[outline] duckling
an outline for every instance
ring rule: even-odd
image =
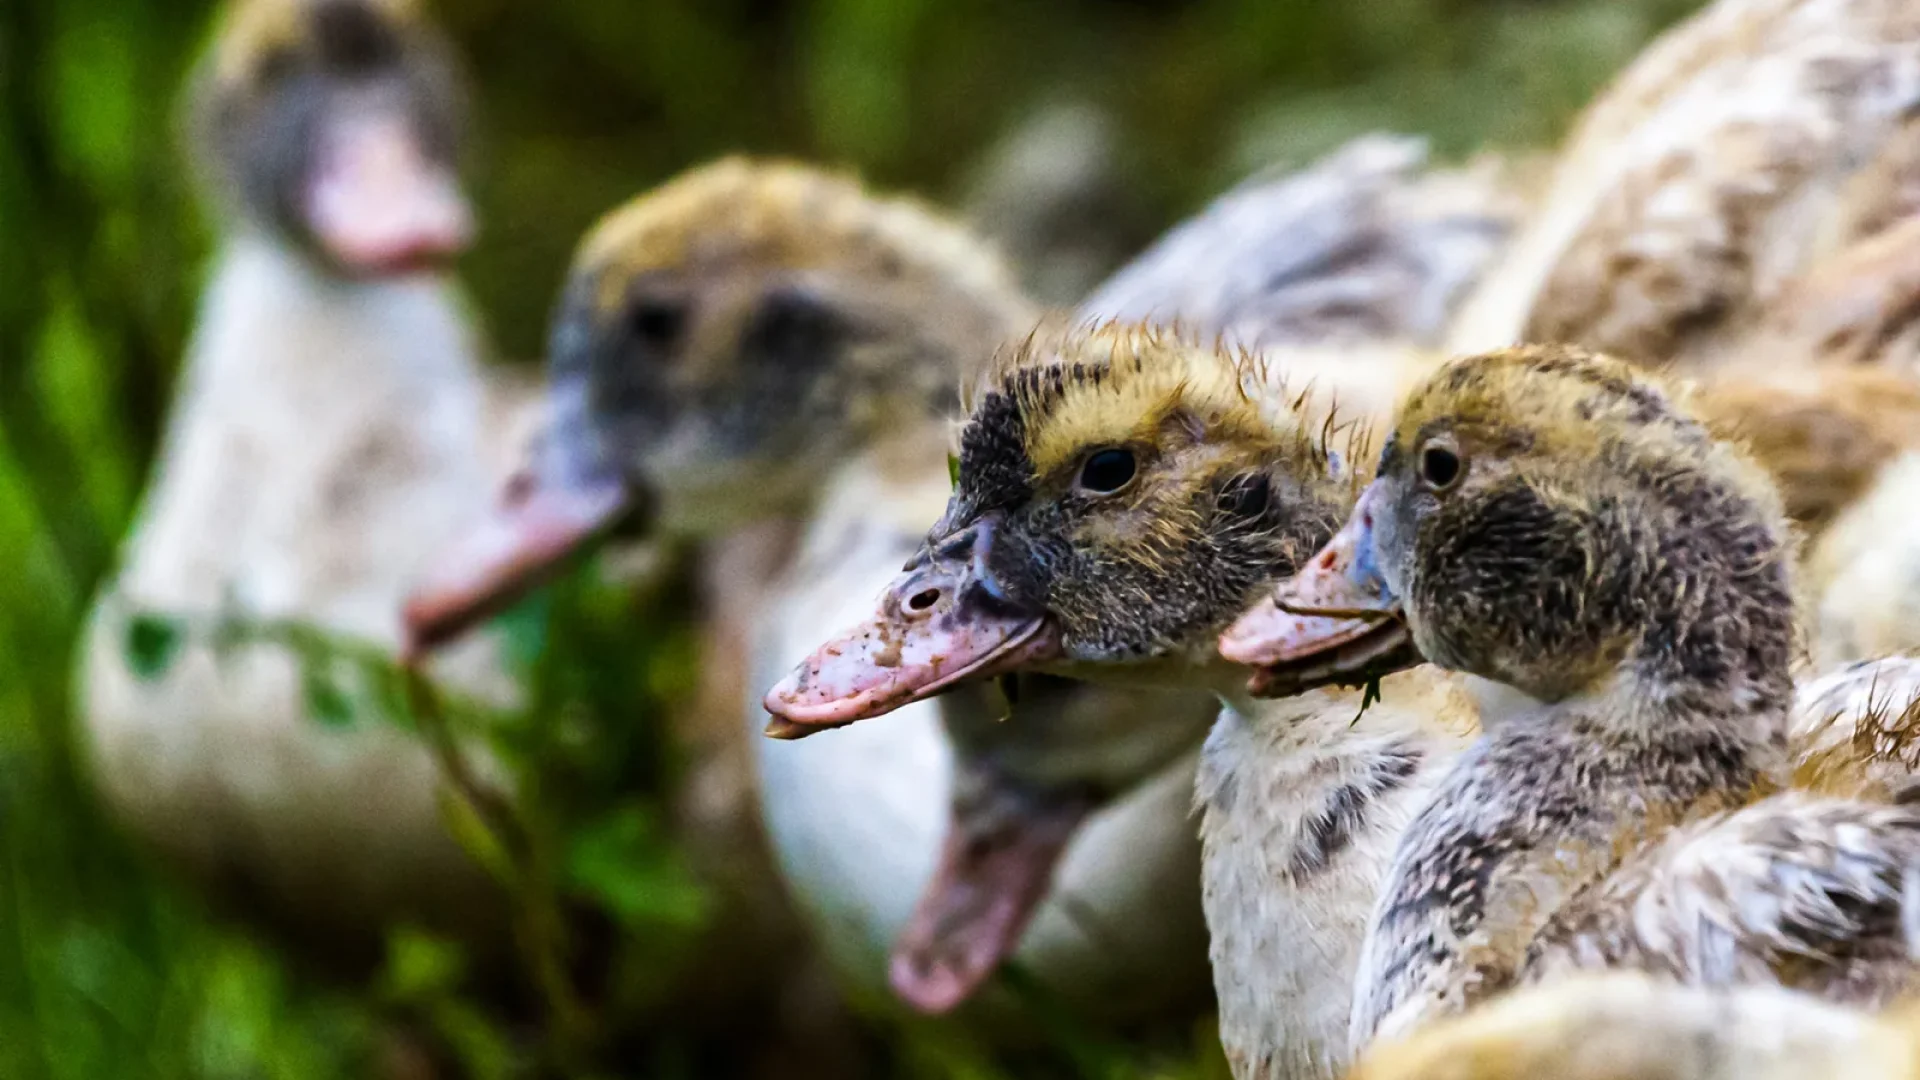
[[[1003,351],[970,394],[954,491],[941,518],[869,620],[823,646],[767,694],[773,734],[791,738],[901,709],[933,695],[1027,669],[1127,685],[1209,689],[1229,703],[1207,736],[1194,798],[1202,816],[1203,885],[1222,1041],[1237,1078],[1334,1076],[1346,1061],[1346,1020],[1362,931],[1394,840],[1474,727],[1471,704],[1452,680],[1418,672],[1395,677],[1384,704],[1363,710],[1360,693],[1327,688],[1285,702],[1255,703],[1213,651],[1214,636],[1266,582],[1296,567],[1352,502],[1358,433],[1335,423],[1330,387],[1283,393],[1288,352],[1267,357],[1199,345],[1175,331],[1127,324],[1051,328]]]
[[[472,227],[455,170],[465,102],[444,41],[415,5],[394,0],[242,0],[230,7],[192,87],[193,144],[224,232],[156,467],[116,574],[102,590],[80,649],[81,714],[98,789],[122,823],[219,893],[286,929],[318,959],[359,969],[379,959],[387,926],[404,921],[457,935],[480,964],[508,941],[501,894],[441,824],[441,776],[421,743],[382,723],[334,731],[310,716],[295,657],[275,644],[215,645],[206,624],[227,617],[298,620],[387,649],[401,645],[396,604],[435,549],[482,519],[532,420],[512,388],[483,371],[477,337],[444,265],[466,245]],[[490,640],[478,639],[436,671],[478,696],[509,703],[517,692]],[[176,622],[180,643],[159,673],[132,670],[133,638],[147,614]]]
[[[1910,111],[1920,99],[1920,23],[1904,7],[1859,0],[1717,0],[1657,40],[1586,113],[1566,144],[1554,181],[1511,254],[1470,300],[1449,342],[1449,352],[1468,352],[1526,341],[1569,341],[1641,363],[1738,364],[1747,353],[1736,344],[1790,284],[1818,258],[1885,227],[1899,185],[1880,182],[1911,157]]]
[[[1270,667],[1260,679],[1270,687],[1294,665],[1354,678],[1426,660],[1501,684],[1531,703],[1499,718],[1461,759],[1403,838],[1367,938],[1353,1038],[1403,1034],[1421,1021],[1459,1011],[1516,982],[1594,966],[1634,966],[1706,986],[1773,981],[1844,1001],[1883,1004],[1911,983],[1906,880],[1920,873],[1920,814],[1910,808],[1793,791],[1760,800],[1788,780],[1794,620],[1788,533],[1778,498],[1761,469],[1648,379],[1619,362],[1559,346],[1515,349],[1451,362],[1402,403],[1371,484],[1338,538],[1221,639],[1228,656]]]
[[[1536,1077],[1577,1080],[1906,1080],[1920,1075],[1920,1016],[1910,1001],[1879,1016],[1778,987],[1748,987],[1714,990],[1680,986],[1636,973],[1618,972],[1574,977],[1507,995],[1456,1018],[1440,1021],[1406,1039],[1371,1047],[1349,1075],[1349,1080],[1529,1080]]]

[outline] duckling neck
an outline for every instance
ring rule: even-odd
[[[260,383],[321,379],[333,381],[354,371],[376,379],[381,387],[411,380],[435,381],[471,369],[478,345],[465,320],[457,290],[447,277],[428,273],[360,280],[335,275],[287,242],[251,229],[230,236],[217,259],[193,345],[192,362],[212,377],[241,378]]]
[[[196,613],[232,602],[261,616],[303,616],[376,641],[399,641],[398,601],[428,555],[486,512],[493,488],[484,394],[474,343],[450,283],[432,276],[360,283],[331,276],[285,245],[256,234],[240,234],[225,246],[213,273],[152,485],[146,495],[123,584],[143,606]]]
[[[1384,679],[1379,700],[1363,707],[1360,691],[1324,689],[1282,700],[1254,701],[1235,691],[1206,742],[1196,787],[1203,846],[1203,900],[1210,934],[1222,1039],[1237,1078],[1337,1077],[1349,1060],[1348,1020],[1368,913],[1386,874],[1396,841],[1469,738],[1473,727],[1471,705],[1458,691],[1458,681],[1429,668]]]

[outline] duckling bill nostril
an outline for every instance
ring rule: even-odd
[[[912,596],[908,602],[909,609],[915,611],[924,611],[934,606],[939,600],[941,593],[936,589],[926,589]]]

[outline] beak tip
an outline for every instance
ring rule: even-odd
[[[768,738],[784,741],[792,741],[803,737],[808,733],[804,727],[778,716],[772,716],[763,729],[763,735]]]
[[[903,1002],[922,1016],[937,1017],[952,1013],[966,998],[971,988],[950,972],[927,973],[923,971],[925,963],[922,959],[904,952],[896,952],[889,966],[889,986]]]

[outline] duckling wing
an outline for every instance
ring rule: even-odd
[[[1424,142],[1400,136],[1370,135],[1354,140],[1303,171],[1273,179],[1255,179],[1226,194],[1175,229],[1099,287],[1077,310],[1083,318],[1174,322],[1207,338],[1222,336],[1246,349],[1286,343],[1389,339],[1436,345],[1457,302],[1496,257],[1520,217],[1522,201],[1493,163],[1458,171],[1427,171]]]
[[[1501,270],[1471,302],[1451,347],[1462,352],[1502,346],[1517,340],[1573,342],[1639,362],[1739,357],[1726,335],[1751,323],[1810,261],[1878,226],[1887,202],[1870,181],[1874,163],[1893,150],[1920,95],[1920,23],[1909,6],[1845,0],[1720,0],[1662,38],[1589,111],[1566,150],[1542,205]]]
[[[1855,663],[1803,682],[1797,687],[1790,732],[1796,767],[1793,786],[1797,789],[1884,801],[1915,802],[1920,794],[1920,657],[1900,655]]]
[[[1911,949],[1920,921],[1920,810],[1790,792],[1674,830],[1665,838],[1629,858],[1617,872],[1573,899],[1534,941],[1523,973],[1532,980],[1575,969],[1624,967],[1653,971],[1696,986],[1777,983],[1847,1002],[1881,1005],[1911,987],[1917,970]]]

